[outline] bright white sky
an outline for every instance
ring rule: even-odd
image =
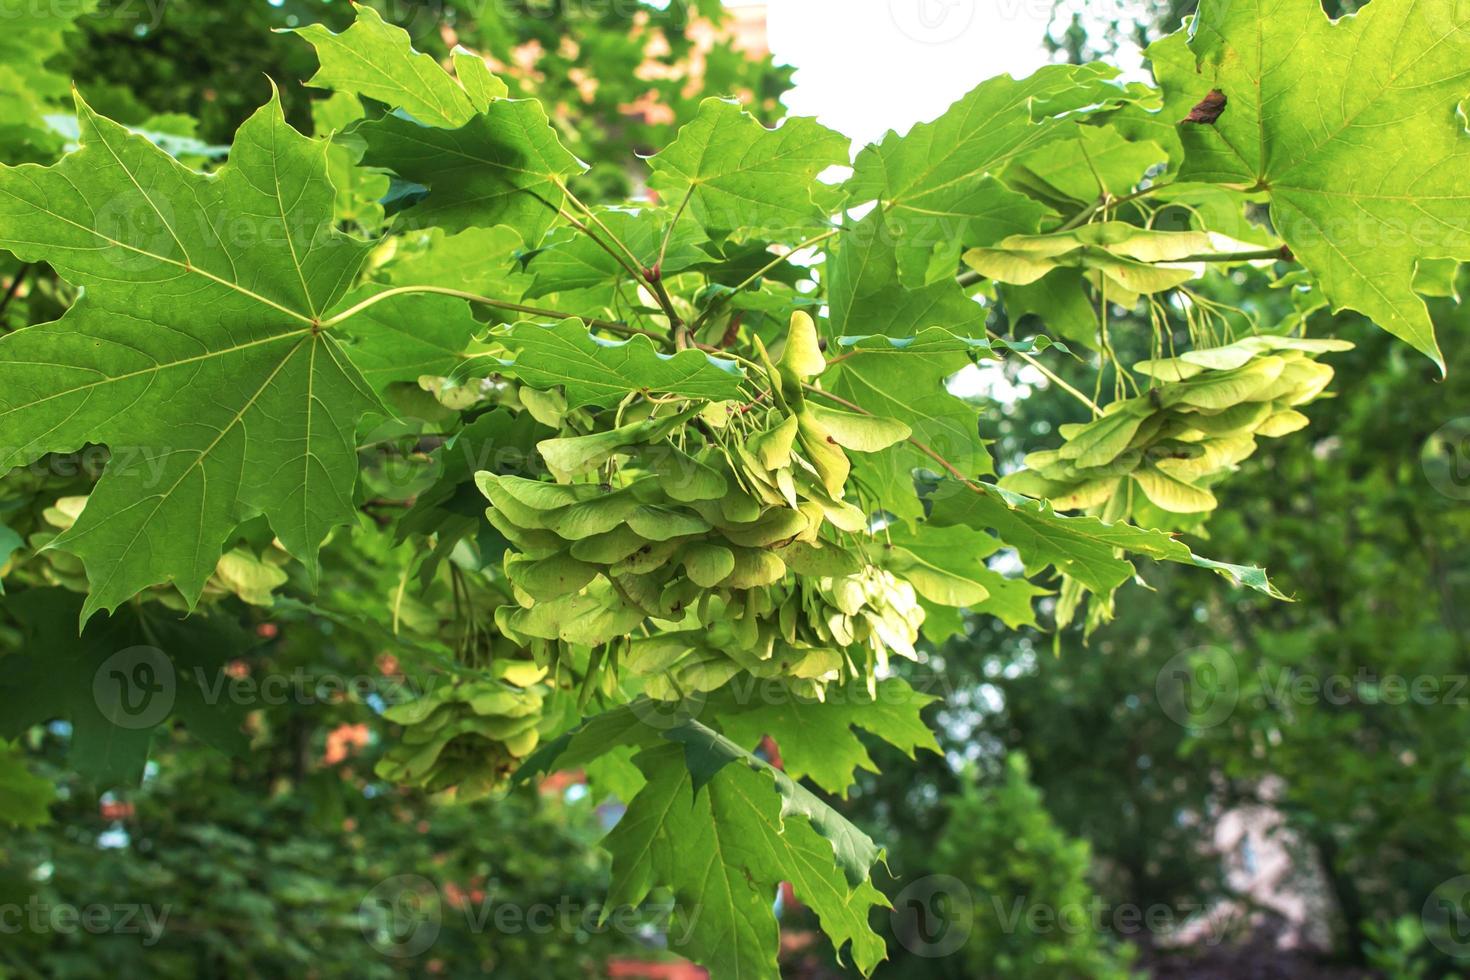
[[[769,40],[775,61],[796,67],[795,87],[784,99],[792,114],[813,116],[861,144],[878,139],[890,128],[903,132],[915,122],[932,119],[978,83],[1002,72],[1025,76],[1050,60],[1042,44],[1053,6],[1052,0],[769,0],[768,9]]]

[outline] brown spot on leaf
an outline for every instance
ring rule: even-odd
[[[1228,100],[1225,94],[1217,89],[1213,89],[1202,100],[1191,109],[1187,117],[1180,122],[1184,124],[1192,124],[1213,125],[1217,120],[1226,107]]]

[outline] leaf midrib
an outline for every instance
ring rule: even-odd
[[[122,382],[141,376],[236,353],[240,351],[295,337],[301,337],[311,332],[309,328],[303,328],[212,351],[165,363],[156,363],[150,367],[118,375],[109,376],[96,381],[52,393],[33,401],[12,407],[0,413],[1,420],[15,413],[24,411],[46,403],[51,400],[72,395],[105,385]],[[39,362],[24,362],[34,364]]]
[[[239,424],[245,415],[259,400],[263,393],[309,338],[304,336],[280,360],[246,401],[236,412],[229,422],[221,427],[213,440],[196,454],[195,458],[166,490],[154,496],[154,506],[145,519],[138,521],[133,535],[125,548],[119,549],[122,555],[130,554],[138,538],[151,523],[158,511],[185,479],[195,470],[201,467],[217,445]],[[124,564],[120,560],[113,563],[111,569],[101,585],[90,589],[84,614],[91,609],[95,596],[105,592],[122,568]],[[82,535],[63,534],[57,541],[73,539]]]
[[[47,208],[36,206],[0,185],[0,192],[31,208],[84,232],[110,245],[182,270],[188,274],[195,274],[236,291],[245,296],[304,323],[313,323],[312,317],[291,309],[232,281],[219,276],[189,262],[182,262],[112,238],[96,230]],[[47,243],[32,242],[15,239],[5,239],[12,246],[33,246],[38,248],[47,247]],[[95,278],[87,274],[86,278]]]

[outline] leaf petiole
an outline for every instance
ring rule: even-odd
[[[589,326],[629,336],[643,335],[660,340],[664,339],[660,334],[618,322],[582,317],[578,314],[558,311],[500,300],[468,292],[445,287],[409,285],[391,288],[369,297],[328,319],[321,322],[320,329],[328,329],[385,300],[402,295],[421,293],[445,295],[494,308],[554,319],[581,319]]]

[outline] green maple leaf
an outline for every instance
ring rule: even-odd
[[[689,719],[662,731],[662,738],[680,743],[684,748],[684,761],[692,777],[692,785],[696,792],[732,763],[772,776],[775,790],[781,801],[781,817],[795,816],[806,820],[829,845],[824,853],[829,861],[834,857],[841,876],[854,888],[869,878],[871,868],[884,854],[868,836],[803,786],[721,734],[693,719]]]
[[[501,301],[514,302],[524,297],[532,282],[528,276],[510,271],[522,246],[521,236],[513,229],[503,225],[486,228],[471,228],[452,235],[435,228],[399,236],[393,259],[380,270],[384,281],[395,286],[431,286],[463,290]]]
[[[1008,577],[987,566],[984,560],[1002,547],[1002,541],[985,532],[962,526],[937,527],[926,523],[912,527],[896,526],[886,530],[890,545],[884,554],[884,565],[912,584],[929,612],[924,634],[934,641],[941,639],[930,631],[930,621],[945,615],[937,606],[961,607],[996,616],[1012,629],[1025,625],[1036,626],[1033,598],[1048,593],[1025,579]]]
[[[1018,157],[1005,169],[1004,178],[1008,184],[1060,210],[1068,211],[1095,201],[1104,195],[1120,197],[1133,189],[1151,167],[1167,160],[1167,151],[1157,143],[1147,140],[1132,141],[1110,125],[1079,125],[1071,127],[1070,136],[1051,141]],[[994,243],[1007,235],[1003,233],[988,239]]]
[[[677,395],[693,399],[724,400],[739,397],[744,374],[738,364],[698,350],[687,350],[668,355],[656,349],[648,337],[639,335],[626,340],[610,340],[592,335],[581,321],[572,317],[549,326],[525,320],[494,339],[518,355],[507,369],[525,383],[537,388],[564,387],[570,408],[590,405],[613,406],[630,392],[642,391],[655,395]]]
[[[809,118],[791,117],[774,130],[768,130],[731,100],[705,99],[694,120],[682,127],[675,141],[648,161],[653,173],[649,184],[672,203],[689,195],[691,211],[698,222],[711,233],[741,231],[748,234],[789,232],[802,237],[827,225],[827,213],[813,197],[817,174],[830,166],[847,164],[849,140]]]
[[[4,608],[20,622],[26,640],[21,652],[6,656],[0,695],[10,707],[0,724],[0,738],[15,738],[31,726],[62,717],[72,724],[69,765],[102,787],[137,784],[141,779],[155,728],[169,717],[181,719],[195,736],[223,752],[242,752],[248,743],[240,729],[245,709],[227,697],[216,698],[227,662],[245,652],[248,638],[235,624],[199,615],[182,620],[156,606],[131,606],[117,613],[92,619],[78,636],[76,624],[83,597],[60,589],[32,589],[6,598]]]
[[[502,407],[481,415],[447,440],[435,455],[442,471],[434,484],[416,495],[413,505],[397,524],[397,540],[401,542],[413,533],[428,537],[438,534],[443,545],[445,538],[456,540],[463,534],[478,532],[483,527],[484,497],[475,486],[475,472],[482,470],[523,474],[530,471],[530,462],[535,456],[535,443],[553,435],[554,431],[541,426],[527,412],[513,413]]]
[[[9,564],[11,557],[19,550],[23,548],[25,543],[23,538],[11,528],[4,524],[0,524],[0,570],[5,569]],[[0,580],[0,595],[4,595],[4,583]]]
[[[508,85],[500,78],[492,73],[484,57],[457,45],[451,53],[451,59],[456,77],[477,107],[483,108],[496,99],[508,97]]]
[[[628,281],[630,277],[625,266],[578,229],[568,227],[553,231],[542,247],[528,257],[527,271],[534,279],[534,285],[526,294],[532,298],[554,293]],[[640,269],[651,268],[659,259],[670,217],[660,211],[602,208],[597,210],[600,222],[631,254]],[[709,261],[711,257],[698,246],[706,237],[690,222],[681,222],[669,238],[660,269],[662,275],[669,276]]]
[[[354,94],[339,91],[329,98],[312,103],[313,130],[316,135],[329,137],[332,142],[327,156],[330,179],[336,191],[335,213],[338,220],[353,223],[365,231],[376,231],[385,219],[382,200],[389,192],[390,181],[386,176],[358,166],[365,146],[357,139],[345,132],[364,117],[362,104]]]
[[[925,445],[969,477],[992,472],[990,457],[979,434],[979,412],[974,406],[952,395],[945,384],[972,363],[966,352],[908,353],[897,356],[861,351],[828,372],[822,387],[876,416],[895,419],[910,427],[912,441],[901,442],[880,452],[853,457],[856,480],[875,494],[882,508],[907,521],[921,517],[922,507],[914,487],[914,470],[939,471],[940,464],[914,442]]]
[[[875,415],[897,419],[910,427],[913,439],[938,452],[969,476],[990,472],[989,456],[978,434],[978,410],[949,393],[944,382],[971,364],[970,349],[989,354],[990,346],[966,338],[984,334],[984,310],[965,295],[953,279],[911,289],[899,282],[894,251],[887,239],[882,211],[875,211],[844,236],[830,263],[828,291],[833,332],[851,335],[884,335],[895,340],[885,345],[869,337],[853,337],[846,358],[823,376],[823,387]],[[904,519],[916,519],[922,512],[911,477],[915,467],[935,467],[935,461],[910,441],[853,461],[858,480],[876,492],[885,509]]]
[[[938,698],[914,691],[902,679],[890,678],[879,683],[876,697],[870,697],[865,688],[849,687],[829,692],[826,701],[809,701],[794,697],[746,706],[735,705],[733,711],[720,713],[720,727],[732,741],[752,748],[767,734],[779,745],[785,772],[794,779],[809,778],[827,792],[845,795],[856,779],[856,770],[879,771],[854,729],[866,730],[913,758],[917,749],[941,751],[931,731],[921,718],[921,710]]]
[[[681,952],[709,967],[715,977],[773,975],[778,933],[772,913],[772,896],[779,881],[790,881],[799,897],[817,912],[823,928],[839,950],[850,942],[855,963],[866,974],[884,955],[883,943],[867,927],[868,910],[886,902],[869,880],[870,869],[882,855],[872,840],[791,778],[760,761],[730,739],[689,718],[683,707],[640,699],[590,718],[577,728],[544,745],[526,759],[516,777],[520,781],[556,768],[587,767],[627,748],[643,749],[634,760],[645,781],[604,843],[615,860],[608,906],[639,904],[655,886],[666,885],[674,891],[683,920],[675,932],[689,937]],[[922,725],[901,711],[892,731],[895,743],[905,748],[924,745]]]
[[[376,99],[400,112],[364,124],[357,130],[368,146],[361,164],[392,171],[404,180],[427,188],[427,194],[402,214],[404,224],[413,227],[437,226],[452,231],[503,224],[514,227],[530,245],[540,240],[554,220],[564,198],[564,179],[587,169],[559,142],[539,101],[504,99],[505,86],[488,73],[482,60],[460,49],[453,58],[460,79],[451,78],[430,56],[413,50],[407,32],[384,22],[372,8],[359,5],[357,22],[339,34],[315,24],[296,31],[315,47],[322,67],[308,84]]]
[[[441,295],[419,293],[398,295],[372,304],[343,323],[341,332],[350,339],[351,357],[375,390],[381,391],[394,382],[416,382],[421,376],[454,377],[472,362],[464,352],[473,336],[486,328],[462,299]],[[399,240],[393,260],[377,271],[382,283],[366,283],[341,302],[343,306],[355,305],[392,287],[431,287],[453,289],[512,304],[521,298],[529,282],[527,277],[503,271],[513,265],[522,240],[512,228],[497,226],[490,228],[472,228],[450,236],[438,228],[408,233]]]
[[[0,743],[0,825],[23,828],[37,827],[50,821],[49,806],[56,797],[56,791],[51,782],[34,774],[26,767],[24,755],[12,747]]]
[[[172,583],[190,604],[197,600],[232,530],[262,513],[283,545],[314,574],[316,550],[330,529],[353,518],[352,494],[357,472],[354,431],[359,416],[381,408],[361,373],[324,324],[356,276],[370,246],[332,230],[334,190],[326,178],[325,143],[305,138],[287,126],[275,98],[240,127],[229,164],[212,177],[190,172],[146,140],[99,116],[78,99],[82,147],[52,167],[0,168],[0,245],[29,261],[44,261],[85,292],[62,319],[0,338],[0,416],[8,432],[0,469],[91,443],[138,448],[139,466],[109,466],[76,523],[53,543],[84,561],[91,586],[83,615],[110,608],[153,584]]]
[[[1470,90],[1470,8],[1450,0],[1371,4],[1350,16],[1331,22],[1315,0],[1206,0],[1188,39],[1177,33],[1150,48],[1172,120],[1182,118],[1214,89],[1227,99],[1214,123],[1180,123],[1185,155],[1180,178],[1270,191],[1272,223],[1294,254],[1314,274],[1334,308],[1355,308],[1444,367],[1425,304],[1414,291],[1415,264],[1424,259],[1470,259],[1470,192],[1463,177],[1470,166],[1470,144],[1461,107]]]
[[[858,483],[876,494],[884,510],[911,522],[924,514],[914,483],[914,470],[938,471],[942,465],[919,444],[943,457],[963,473],[978,475],[993,472],[985,441],[979,437],[979,413],[974,404],[951,393],[949,386],[955,376],[972,365],[973,357],[997,357],[998,350],[1009,349],[1028,353],[1051,346],[1067,349],[1043,337],[1026,341],[964,337],[941,327],[928,327],[911,336],[871,335],[836,339],[843,354],[823,376],[823,388],[877,416],[899,420],[910,428],[910,438],[877,453],[854,456],[852,464]],[[939,284],[928,289],[946,288]]]
[[[415,382],[422,376],[448,377],[466,363],[464,351],[473,335],[483,327],[462,299],[432,294],[399,294],[372,304],[343,323],[343,334],[350,339],[351,359],[374,390],[380,392],[393,382]],[[370,283],[352,292],[343,302],[354,306],[386,291],[386,286]]]
[[[880,334],[898,337],[912,336],[929,327],[941,326],[957,334],[976,336],[984,334],[984,309],[968,298],[952,277],[914,288],[901,282],[893,235],[884,212],[877,210],[844,231],[829,260],[826,277],[833,332],[844,335]]]
[[[1032,353],[1052,347],[1067,350],[1064,346],[1042,336],[1020,341],[998,338],[960,336],[943,327],[929,327],[912,336],[863,335],[838,337],[836,342],[843,353],[901,356],[905,355],[968,352],[977,356],[998,358],[1004,350]]]
[[[933,121],[917,124],[903,137],[894,132],[859,153],[846,189],[853,203],[880,200],[892,241],[898,242],[898,267],[907,283],[924,282],[935,246],[944,246],[957,258],[960,245],[988,244],[1008,235],[1036,231],[1045,208],[997,180],[1007,164],[1028,151],[1073,132],[1075,114],[1136,99],[1141,93],[1115,83],[1116,70],[1102,65],[1050,65],[1019,81],[1005,74],[982,83]]]
[[[660,744],[660,729],[651,724],[649,719],[668,719],[669,724],[676,724],[680,716],[678,705],[667,711],[664,706],[645,698],[606,711],[587,719],[575,728],[543,744],[524,760],[515,777],[518,782],[559,769],[582,768],[616,748],[645,748]]]
[[[1014,326],[1029,314],[1039,318],[1046,329],[1063,338],[1094,349],[1097,345],[1098,317],[1087,290],[1087,282],[1081,269],[1058,267],[1033,283],[1025,285],[997,284],[997,292],[1003,300],[1010,323]]]
[[[587,167],[561,144],[541,104],[534,100],[498,99],[459,128],[435,128],[392,114],[364,124],[360,131],[368,146],[363,165],[388,169],[403,179],[428,187],[427,196],[400,214],[407,227],[437,226],[452,232],[477,226],[508,225],[516,229],[528,244],[537,244],[556,218],[565,198],[565,178],[584,172]]]
[[[478,85],[473,91],[449,76],[432,56],[413,50],[409,33],[384,21],[374,8],[357,5],[357,21],[338,34],[317,23],[293,31],[313,45],[320,61],[319,71],[304,84],[370,98],[401,110],[426,125],[450,128],[460,127],[488,105],[491,89],[480,88],[481,76],[471,76]]]
[[[1225,564],[1195,555],[1185,544],[1164,531],[1120,523],[1106,523],[1095,517],[1066,517],[1055,513],[1050,504],[985,484],[962,485],[950,480],[936,490],[929,521],[939,527],[961,526],[992,531],[1019,553],[1028,574],[1035,574],[1050,566],[1098,595],[1107,595],[1135,575],[1135,567],[1124,553],[1209,568],[1240,585],[1283,599],[1260,568]]]
[[[61,138],[47,123],[44,117],[68,92],[67,78],[47,67],[47,62],[62,51],[66,33],[77,20],[95,10],[98,0],[74,0],[66,3],[22,3],[6,5],[0,15],[4,30],[0,32],[0,101],[7,107],[0,123],[0,158],[9,161],[46,157],[60,148]]]
[[[605,842],[614,859],[609,905],[639,904],[657,884],[672,889],[676,904],[674,934],[688,937],[676,950],[709,968],[713,979],[776,975],[779,930],[771,908],[780,881],[789,881],[799,899],[814,910],[839,953],[848,943],[855,965],[866,975],[884,956],[884,945],[867,924],[868,910],[887,903],[866,879],[851,885],[833,864],[831,847],[803,815],[783,812],[773,770],[713,762],[702,784],[681,757],[685,751],[676,745],[645,750],[635,760],[647,780]]]

